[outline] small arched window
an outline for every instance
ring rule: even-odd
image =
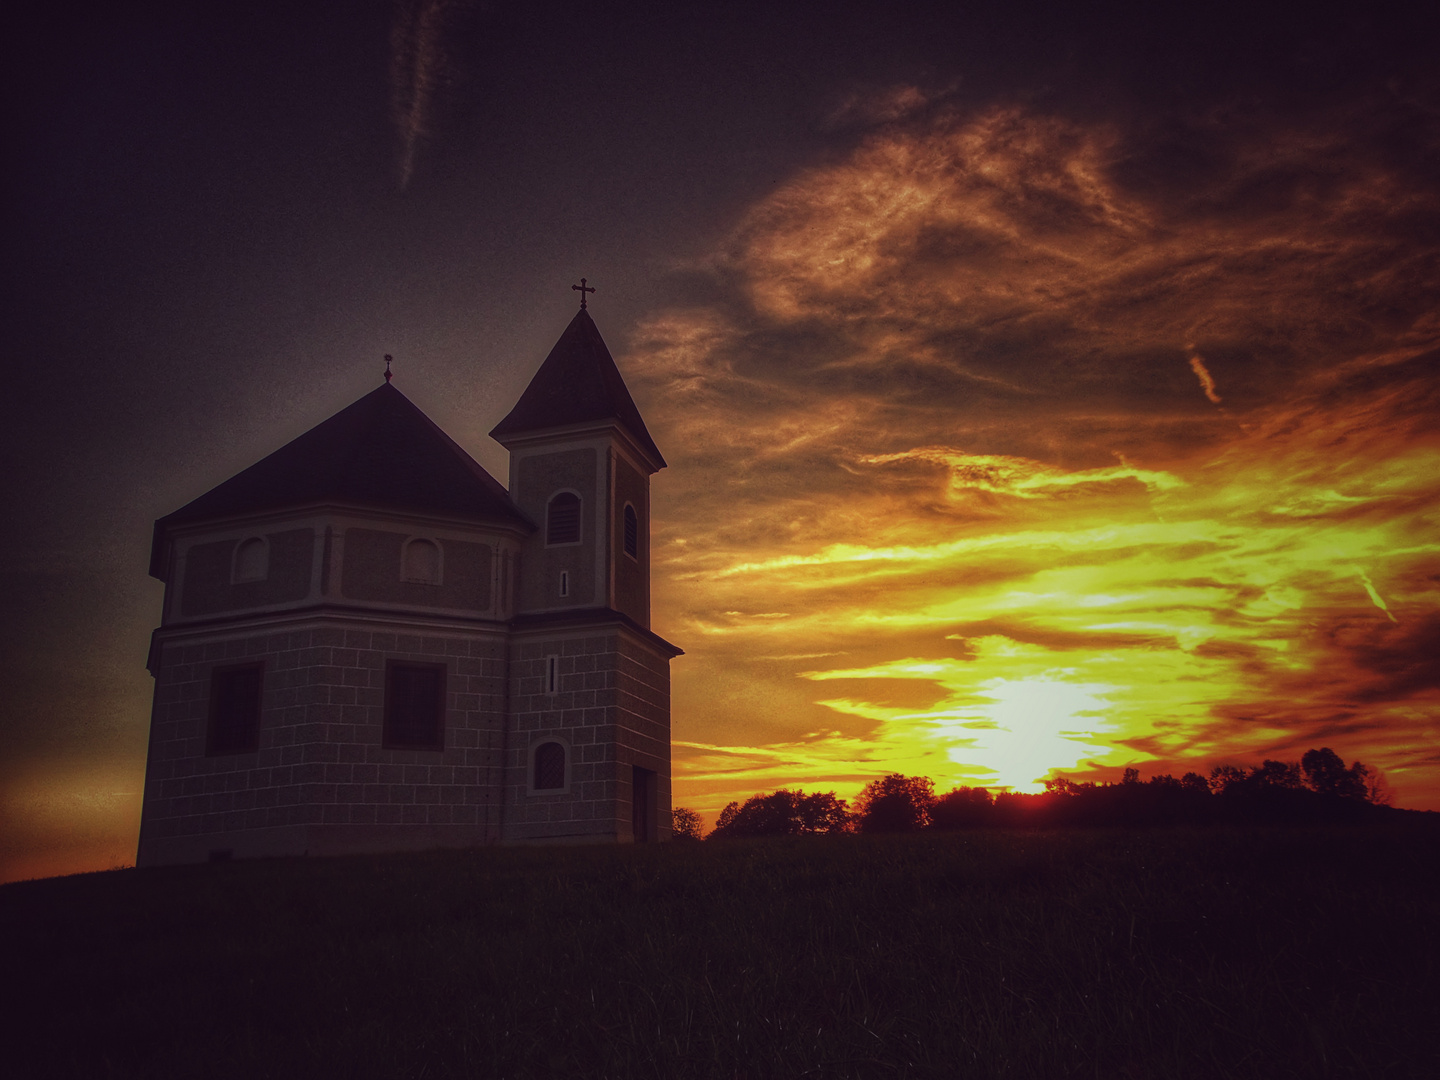
[[[537,791],[564,789],[565,783],[566,750],[561,743],[552,741],[539,744],[534,753],[533,780],[533,788]]]
[[[439,585],[441,578],[441,553],[438,544],[428,539],[412,539],[406,545],[404,550],[402,576],[406,582]]]
[[[240,542],[236,549],[235,554],[232,579],[234,583],[261,581],[268,577],[268,543],[263,537],[250,537]]]
[[[573,492],[561,492],[551,499],[548,506],[546,538],[547,545],[578,543],[581,538],[581,499]]]
[[[628,504],[624,507],[623,520],[623,550],[627,556],[638,559],[639,543],[639,528],[638,517],[633,507]]]

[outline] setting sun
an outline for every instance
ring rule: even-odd
[[[710,7],[509,6],[409,0],[336,15],[320,6],[35,16],[17,31],[14,236],[4,554],[8,670],[0,703],[0,880],[125,864],[135,854],[155,684],[145,666],[164,600],[147,567],[154,523],[392,378],[415,407],[503,485],[510,459],[489,433],[517,400],[572,313],[578,288],[663,459],[647,515],[648,627],[672,644],[670,800],[712,822],[726,803],[783,787],[850,798],[887,773],[1024,793],[1058,777],[1104,781],[1286,761],[1323,746],[1384,775],[1398,807],[1440,811],[1440,193],[1434,17],[1406,9],[1296,14],[1279,8],[942,4]]]
[[[661,410],[667,445],[698,448],[706,467],[672,484],[661,609],[692,653],[677,687],[679,732],[726,732],[678,750],[677,791],[707,808],[792,778],[854,792],[862,778],[895,771],[1029,792],[1057,774],[1115,776],[1124,766],[1177,773],[1334,743],[1386,771],[1407,804],[1426,805],[1440,794],[1425,748],[1434,720],[1440,450],[1421,403],[1433,396],[1434,314],[1388,330],[1339,331],[1348,310],[1391,282],[1391,270],[1359,272],[1373,257],[1359,222],[1392,213],[1376,194],[1401,182],[1360,164],[1322,215],[1195,219],[1114,179],[1117,134],[1011,108],[968,120],[946,116],[873,135],[848,160],[804,174],[752,212],[725,255],[766,333],[705,308],[664,312],[642,328],[636,362]],[[1302,163],[1317,149],[1297,138],[1277,150]],[[765,333],[791,346],[755,354]],[[1356,275],[1338,295],[1318,281]],[[1241,153],[1239,172],[1270,167]]]

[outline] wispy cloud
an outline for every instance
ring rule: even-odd
[[[1346,114],[1303,129],[1191,119],[1204,168],[1177,175],[1168,137],[1006,108],[968,116],[940,103],[884,121],[848,158],[800,175],[752,211],[715,260],[724,294],[714,306],[659,312],[632,342],[633,367],[670,458],[656,615],[690,650],[677,682],[678,790],[715,803],[794,774],[842,788],[887,770],[926,771],[938,780],[1029,786],[1049,772],[1149,762],[1163,769],[1326,744],[1391,770],[1402,797],[1440,802],[1440,773],[1418,748],[1440,735],[1440,692],[1412,660],[1440,600],[1440,442],[1431,419],[1440,403],[1440,327],[1432,308],[1440,260],[1414,223],[1440,224],[1440,196],[1418,177],[1364,152],[1366,117]],[[720,768],[709,735],[722,730],[734,754],[755,753],[753,769]],[[809,657],[831,653],[844,664],[819,668]]]
[[[399,0],[391,33],[391,110],[398,137],[397,182],[400,190],[405,190],[412,179],[421,148],[434,133],[433,121],[437,95],[445,84],[450,60],[446,44],[446,34],[457,15],[472,5],[467,0]]]
[[[1192,353],[1189,358],[1190,365],[1199,380],[1206,398],[1214,404],[1222,403],[1222,398],[1218,395],[1215,382],[1204,362],[1203,358],[1197,353]]]

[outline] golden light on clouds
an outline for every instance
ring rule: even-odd
[[[134,836],[138,833],[142,793],[123,767],[108,763],[101,765],[75,765],[56,776],[13,781],[0,788],[0,819],[7,823],[0,841],[0,864],[7,880],[72,873],[89,862],[95,870],[131,865],[134,859]]]
[[[850,699],[820,700],[823,706],[876,722],[881,731],[891,727],[890,739],[903,756],[900,744],[911,742],[923,748],[924,773],[946,784],[999,785],[1019,790],[1037,790],[1034,779],[1058,767],[1071,768],[1087,756],[1104,751],[1096,738],[1107,729],[1105,692],[1115,687],[1075,681],[1075,668],[1045,668],[1054,661],[1044,651],[997,635],[976,640],[975,658],[964,662],[905,659],[867,669],[803,672],[800,677],[815,679],[919,679],[936,683],[947,695],[938,706],[919,711],[880,707]],[[977,682],[974,677],[975,660],[980,660],[990,672],[1007,672]]]
[[[1190,365],[1200,382],[1203,391],[1207,399],[1215,404],[1221,404],[1222,398],[1218,395],[1215,382],[1204,362],[1203,358],[1197,353],[1193,353],[1189,358]]]
[[[937,781],[1031,789],[1048,775],[1137,766],[1173,772],[1330,746],[1388,771],[1404,805],[1440,805],[1440,768],[1433,751],[1440,712],[1440,442],[1432,421],[1440,328],[1423,284],[1436,278],[1433,253],[1397,241],[1400,220],[1437,196],[1375,163],[1340,154],[1343,130],[1254,133],[1220,125],[1195,136],[1213,160],[1179,180],[1162,139],[1007,109],[882,126],[845,160],[801,175],[752,212],[714,264],[732,291],[712,306],[659,312],[629,350],[675,468],[660,480],[656,618],[690,653],[676,668],[676,802],[707,809],[777,785],[853,790],[883,772],[925,773]]]

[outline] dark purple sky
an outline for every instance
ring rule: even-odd
[[[986,116],[1042,117],[1045,132],[1107,132],[1105,177],[1180,235],[1210,214],[1228,229],[1278,213],[1325,205],[1363,161],[1388,178],[1396,202],[1363,225],[1421,272],[1336,311],[1347,358],[1423,323],[1440,235],[1437,126],[1436,23],[1420,7],[1271,9],[1263,5],[824,4],[321,4],[133,4],[98,12],[31,11],[5,44],[7,156],[6,392],[0,402],[5,468],[0,639],[10,667],[0,699],[0,775],[7,875],[110,865],[131,858],[151,692],[143,661],[162,590],[145,573],[151,523],[373,388],[387,352],[396,356],[397,385],[501,478],[504,454],[486,439],[569,318],[579,276],[599,286],[591,308],[618,360],[668,311],[710,310],[746,337],[752,357],[819,355],[836,344],[823,333],[755,316],[758,254],[737,255],[811,178],[840,174],[877,135],[903,130],[913,145]],[[1231,343],[1206,356],[1223,391],[1241,382],[1254,402],[1278,402],[1310,370],[1304,357]],[[730,459],[667,410],[665,379],[652,369],[631,383],[653,429],[696,444],[661,448],[692,471],[676,491],[705,488],[704,461]],[[1101,391],[1117,412],[1138,416],[1194,382],[1182,360],[1161,379],[1115,345],[1126,378]],[[1038,344],[940,324],[929,341],[961,339],[1023,381]],[[803,400],[814,371],[801,364],[728,398],[737,415]],[[981,449],[1077,466],[1114,448],[1011,434]],[[1218,440],[1201,397],[1180,407],[1166,449]],[[903,279],[917,281],[962,257],[952,249],[908,252]],[[864,374],[829,366],[825,384],[869,401]],[[819,467],[798,456],[774,466],[775,491]],[[914,400],[943,409],[952,389],[919,380]],[[1272,135],[1286,163],[1256,169]],[[709,521],[677,496],[678,520]],[[1059,133],[1036,154],[1063,154]],[[1032,193],[1027,222],[1043,217]]]

